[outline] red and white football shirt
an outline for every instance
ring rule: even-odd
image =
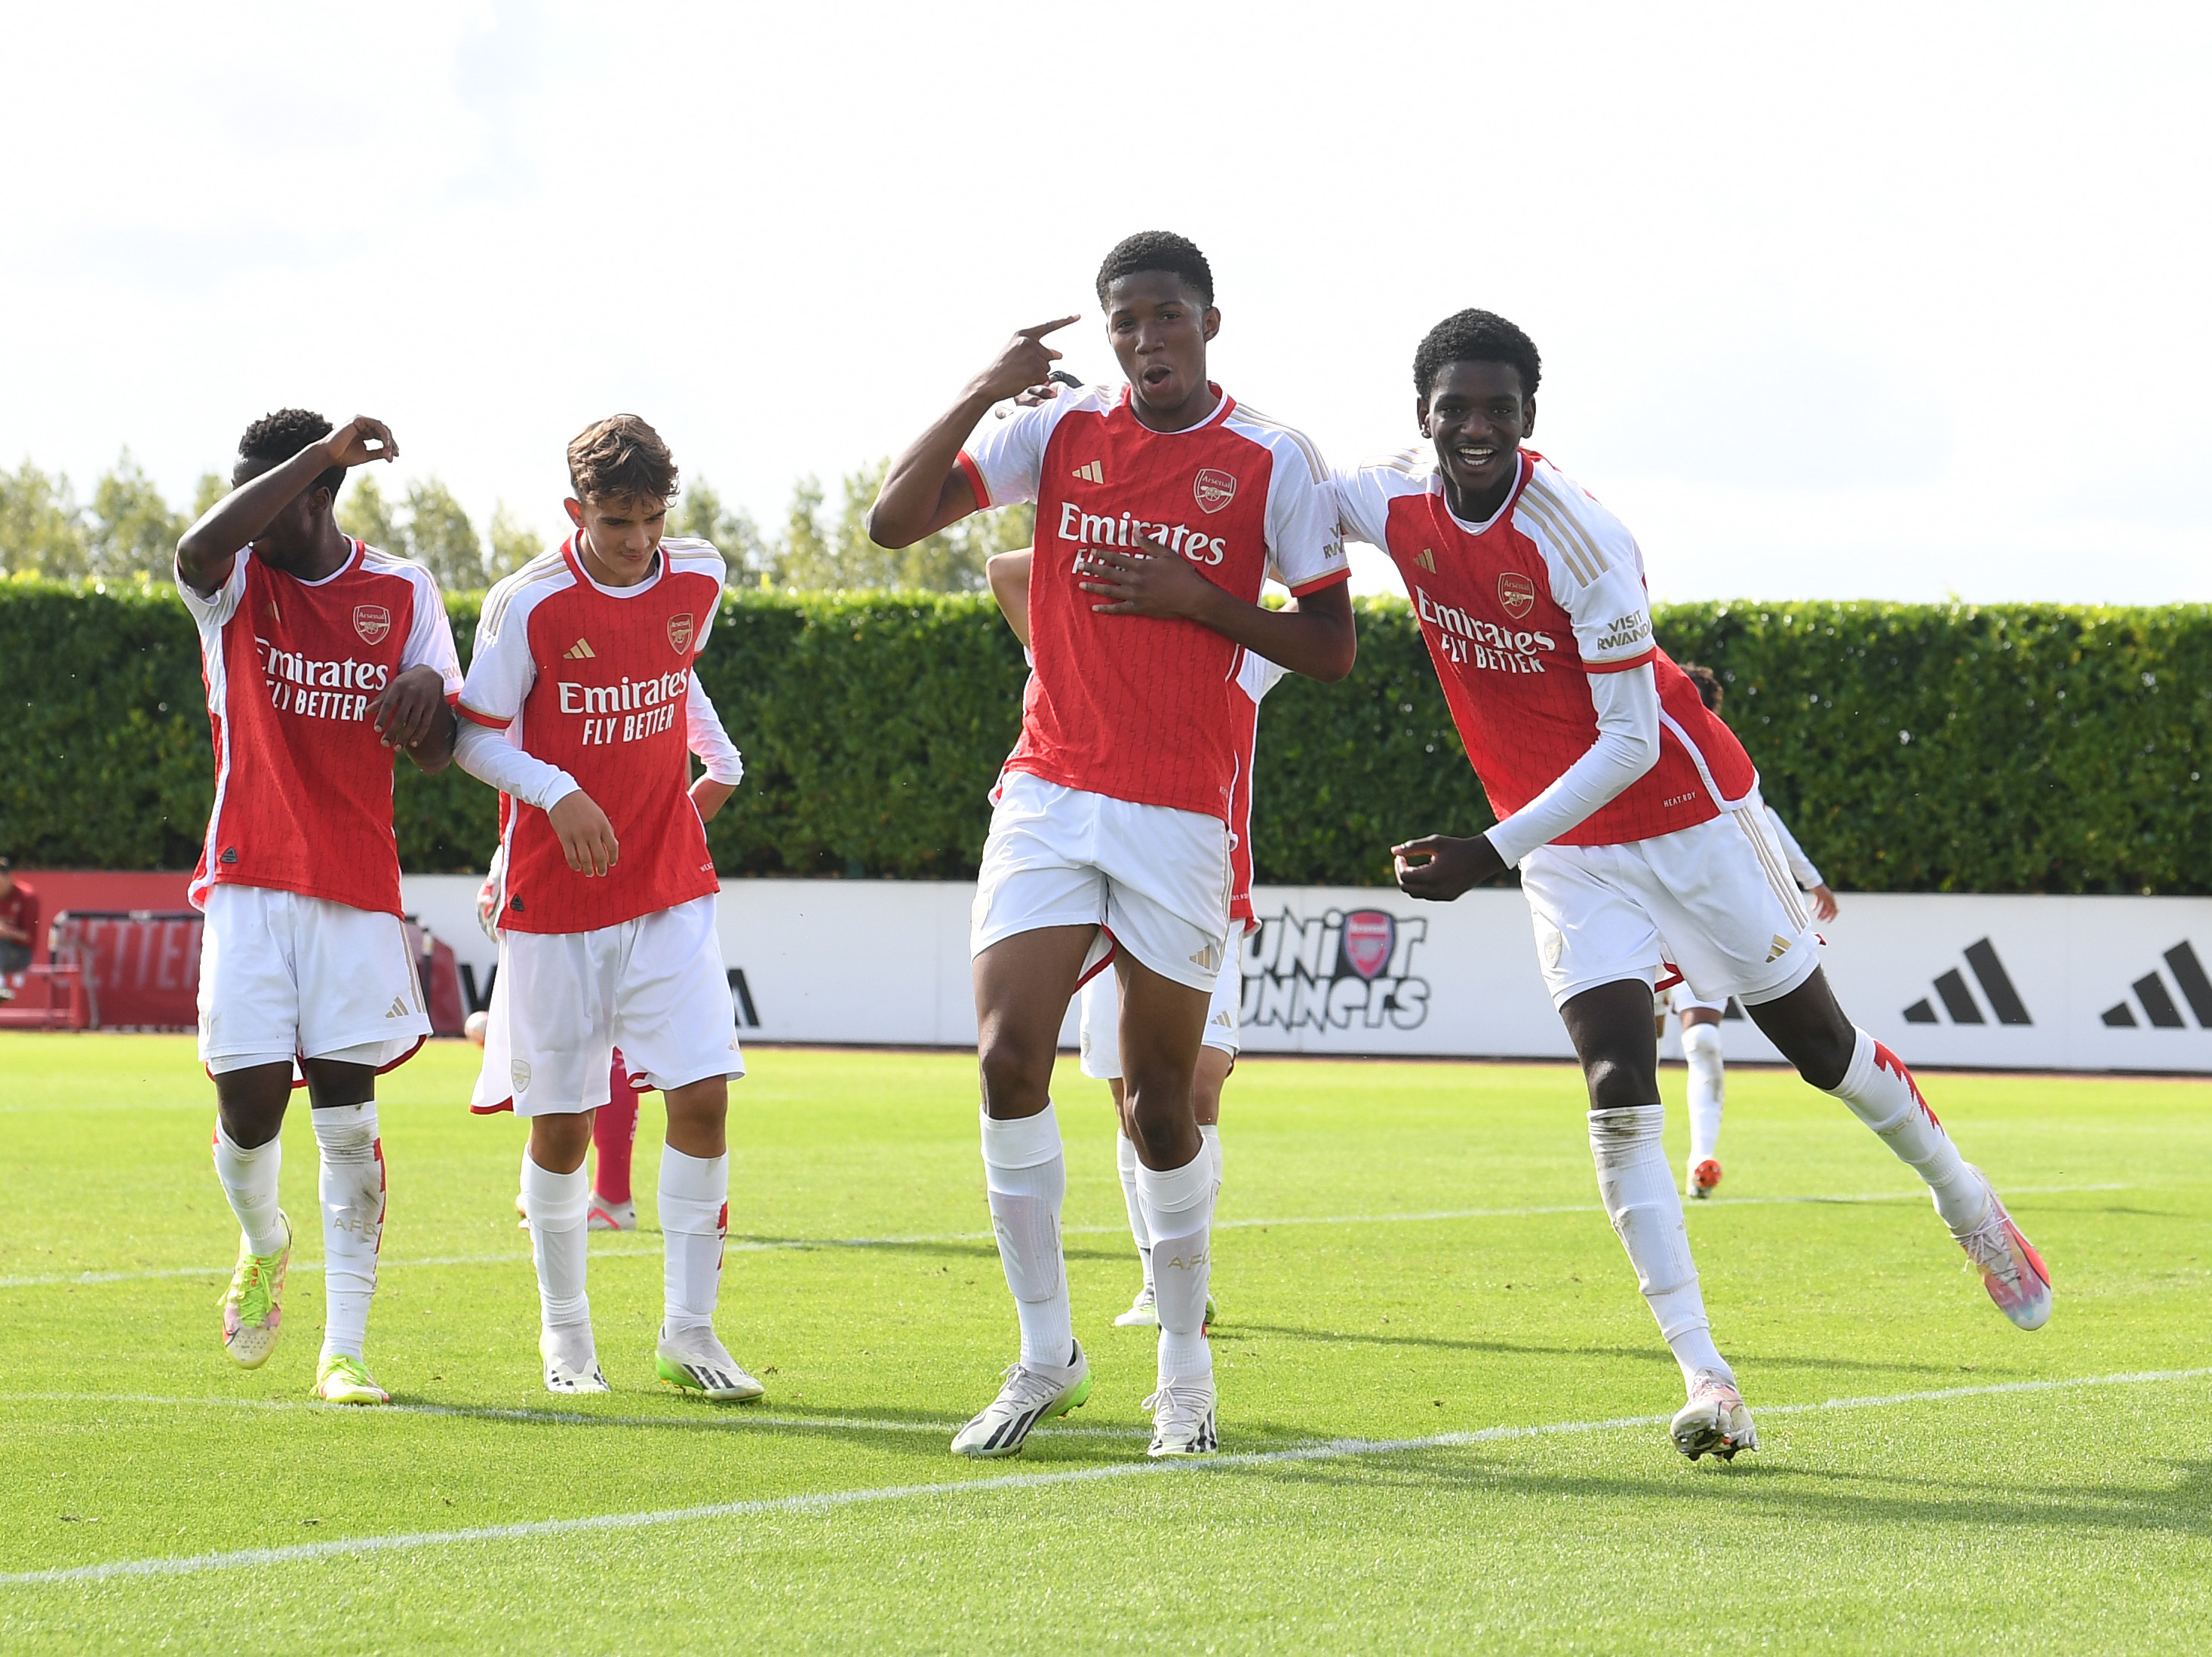
[[[602,587],[584,571],[573,538],[498,583],[488,595],[459,710],[464,719],[507,732],[522,750],[568,773],[609,817],[620,847],[617,862],[605,877],[588,877],[570,870],[544,810],[501,796],[502,882],[497,925],[507,931],[552,933],[599,931],[719,890],[701,819],[690,798],[685,707],[694,666],[719,608],[726,565],[708,542],[665,537],[656,572],[632,588]]]
[[[1079,586],[1076,562],[1086,548],[1109,545],[1143,554],[1155,536],[1217,585],[1254,603],[1271,570],[1297,595],[1349,579],[1325,467],[1304,436],[1224,397],[1206,420],[1176,434],[1155,433],[1135,418],[1127,391],[1089,386],[987,423],[959,457],[980,507],[1037,502],[1029,604],[1030,640],[1036,666],[1025,695],[1022,735],[1006,766],[1073,789],[1231,819],[1238,768],[1236,737],[1241,646],[1192,621],[1097,615],[1098,598]]]
[[[1654,838],[1710,820],[1752,793],[1757,774],[1733,732],[1703,705],[1695,686],[1654,643],[1641,553],[1627,530],[1591,496],[1533,451],[1522,452],[1520,481],[1494,518],[1482,525],[1464,524],[1449,511],[1432,454],[1414,450],[1334,476],[1345,534],[1385,549],[1402,574],[1456,725],[1494,811],[1502,821],[1535,798],[1597,741],[1596,716],[1585,677],[1652,665],[1660,701],[1661,755],[1654,768],[1555,842],[1599,846]]]
[[[225,583],[204,598],[179,579],[179,590],[199,628],[216,762],[215,803],[189,897],[203,909],[210,887],[227,883],[287,890],[397,916],[403,909],[392,804],[393,750],[384,747],[368,708],[399,671],[422,665],[437,668],[450,701],[462,685],[456,652],[435,580],[426,568],[353,541],[349,561],[335,574],[312,583],[280,573],[241,549]]]
[[[1256,923],[1251,895],[1254,876],[1251,836],[1258,705],[1289,671],[1264,658],[1246,651],[1238,676],[1238,687],[1250,706],[1237,703],[1236,739],[1237,767],[1230,816],[1231,878],[1231,919],[1248,930]]]

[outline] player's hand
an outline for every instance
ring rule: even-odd
[[[1221,592],[1184,556],[1155,543],[1145,552],[1107,547],[1089,548],[1079,556],[1076,567],[1079,587],[1100,600],[1091,606],[1098,614],[1199,619],[1204,609]]]
[[[546,813],[571,869],[588,877],[607,874],[617,860],[618,845],[611,822],[596,802],[580,787],[556,802]]]
[[[365,416],[358,416],[322,440],[333,464],[352,468],[373,460],[392,461],[399,452],[389,428],[381,422]]]
[[[445,701],[442,677],[437,669],[423,664],[400,672],[369,705],[368,713],[386,749],[416,749],[429,733],[439,707]]]
[[[1824,922],[1834,920],[1838,913],[1838,904],[1829,885],[1823,883],[1815,887],[1812,892],[1814,913],[1816,920]]]
[[[1468,839],[1431,835],[1391,847],[1399,888],[1414,898],[1446,902],[1504,871],[1505,866],[1493,843],[1485,835]]]
[[[710,777],[702,775],[693,783],[690,793],[702,823],[709,822],[737,790],[738,785],[717,782]]]
[[[1020,394],[1045,382],[1053,365],[1062,354],[1042,343],[1042,337],[1079,320],[1079,313],[1018,330],[975,383],[976,391],[995,402]]]
[[[1060,391],[1060,383],[1048,379],[1040,384],[1027,387],[1012,398],[1011,405],[1004,404],[996,406],[994,411],[996,417],[1006,418],[1013,407],[1034,407],[1056,398]]]

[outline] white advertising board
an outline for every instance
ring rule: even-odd
[[[1914,1064],[2007,1069],[2212,1071],[2212,899],[1843,894],[1839,919],[1825,926],[1826,972],[1852,1018]],[[1540,978],[1525,904],[1516,890],[1478,890],[1449,905],[1424,904],[1384,889],[1261,887],[1254,905],[1262,924],[1242,944],[1243,1039],[1247,1051],[1370,1056],[1570,1057],[1570,1048]],[[733,880],[723,883],[720,927],[740,1034],[752,1041],[962,1047],[975,1040],[966,942],[973,885],[959,883]],[[456,951],[476,996],[486,994],[495,952],[475,925],[473,877],[409,877],[407,902]],[[1779,1056],[1734,1008],[1720,1027],[1731,1059],[1771,1060]]]

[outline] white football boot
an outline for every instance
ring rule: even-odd
[[[762,1398],[765,1385],[742,1369],[710,1327],[689,1329],[672,1338],[664,1327],[657,1345],[655,1369],[659,1379],[680,1390],[714,1401],[750,1402]]]
[[[1211,1375],[1170,1379],[1144,1400],[1141,1407],[1153,1411],[1155,1432],[1146,1454],[1153,1459],[1212,1454],[1218,1450],[1216,1416],[1218,1392]]]
[[[1740,1450],[1757,1450],[1758,1442],[1753,1418],[1734,1381],[1711,1371],[1699,1371],[1689,1390],[1688,1402],[1673,1418],[1668,1432],[1675,1448],[1693,1462],[1708,1453],[1723,1460],[1731,1460]]]
[[[616,1203],[602,1198],[595,1191],[588,1199],[586,1215],[586,1229],[592,1232],[628,1232],[635,1230],[638,1225],[635,1199]]]
[[[608,1393],[611,1390],[598,1363],[594,1343],[588,1326],[582,1326],[580,1333],[557,1339],[555,1330],[542,1329],[540,1348],[546,1391],[564,1396]]]
[[[966,1423],[951,1442],[951,1454],[977,1459],[994,1459],[1019,1454],[1031,1429],[1044,1419],[1063,1417],[1084,1404],[1091,1394],[1091,1379],[1087,1360],[1079,1343],[1069,1366],[1033,1366],[1018,1363],[1002,1372],[1005,1382],[993,1403]]]
[[[2013,1221],[1990,1182],[1978,1168],[1967,1165],[1988,1191],[1988,1205],[1981,1220],[1968,1229],[1952,1233],[1980,1276],[1991,1300],[2018,1328],[2031,1331],[2041,1328],[2052,1315],[2053,1293],[2049,1274],[2039,1253]]]

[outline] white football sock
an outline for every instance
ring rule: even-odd
[[[252,1253],[270,1255],[284,1245],[285,1228],[279,1213],[278,1187],[282,1157],[281,1132],[263,1145],[248,1150],[237,1145],[227,1136],[218,1118],[213,1140],[213,1159],[217,1174]]]
[[[1020,1327],[1020,1359],[1025,1364],[1061,1369],[1071,1363],[1075,1344],[1072,1329],[1072,1308],[1060,1233],[1066,1176],[1061,1136],[1051,1103],[1033,1117],[1005,1120],[981,1116],[981,1139],[989,1205],[1005,1274],[1016,1302]]]
[[[582,1369],[595,1353],[586,1290],[588,1179],[581,1166],[567,1174],[551,1172],[526,1156],[523,1166],[523,1185],[540,1295],[542,1329],[571,1369]]]
[[[1832,1091],[1929,1186],[1936,1210],[1955,1234],[1978,1223],[1987,1211],[1988,1191],[1984,1182],[1974,1176],[1921,1095],[1908,1069],[1887,1048],[1858,1029],[1853,1058],[1842,1082]]]
[[[1171,1379],[1205,1377],[1212,1372],[1212,1355],[1202,1329],[1210,1272],[1210,1234],[1218,1181],[1216,1157],[1202,1141],[1198,1156],[1181,1168],[1159,1172],[1139,1165],[1137,1178],[1147,1228],[1153,1239],[1152,1259],[1158,1328],[1158,1376],[1163,1386]]]
[[[1690,1161],[1694,1164],[1716,1156],[1724,1102],[1724,1064],[1721,1034],[1717,1025],[1700,1023],[1681,1027],[1680,1040],[1688,1074],[1687,1108],[1690,1128]]]
[[[1143,1265],[1145,1286],[1152,1288],[1150,1239],[1137,1187],[1137,1170],[1139,1164],[1134,1144],[1123,1132],[1116,1132],[1117,1168],[1131,1232]]]
[[[718,1300],[727,1214],[728,1156],[699,1159],[665,1145],[659,1179],[659,1211],[665,1241],[665,1284],[664,1336],[672,1339],[687,1329],[709,1329]]]
[[[317,1108],[311,1113],[319,1156],[319,1193],[323,1223],[326,1308],[322,1358],[341,1354],[362,1358],[367,1322],[374,1290],[386,1198],[385,1168],[379,1140],[377,1106],[373,1101],[356,1105]]]
[[[1733,1381],[1733,1374],[1712,1341],[1684,1224],[1680,1198],[1662,1149],[1663,1105],[1656,1103],[1590,1112],[1589,1133],[1602,1203],[1638,1275],[1638,1284],[1688,1384],[1699,1371],[1711,1371]]]

